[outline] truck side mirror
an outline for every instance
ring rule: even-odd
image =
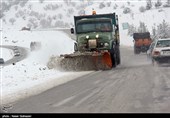
[[[74,34],[74,28],[71,28],[71,33]]]

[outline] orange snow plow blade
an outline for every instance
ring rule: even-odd
[[[111,56],[109,52],[105,52],[103,55],[102,60],[102,62],[108,66],[108,67],[112,68],[112,63]]]
[[[67,71],[80,71],[97,70],[108,70],[112,68],[112,65],[111,56],[109,52],[83,52],[85,53],[76,52],[76,53],[61,55],[59,56],[61,57],[52,57],[48,63],[48,65],[47,63],[48,68],[55,68]]]
[[[93,55],[94,59],[94,64],[96,65],[97,69],[105,70],[113,68],[112,67],[112,63],[111,56],[109,52],[104,52],[102,53],[97,53]]]

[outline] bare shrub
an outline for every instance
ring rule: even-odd
[[[64,18],[63,17],[63,16],[60,12],[58,15],[59,20],[60,19]]]
[[[127,7],[125,7],[123,11],[124,14],[127,14],[131,12],[131,9]]]
[[[107,4],[107,7],[110,7],[112,3],[110,2],[105,3]]]
[[[133,33],[137,32],[137,31],[136,27],[132,24],[133,25],[129,25],[128,31],[128,35],[132,36],[133,34]]]
[[[49,4],[45,6],[44,9],[44,10],[48,11],[46,10],[55,10],[59,8],[59,5],[58,4],[52,5],[54,4]]]
[[[29,1],[27,0],[24,0],[20,1],[20,6],[22,7],[26,6],[24,5]]]
[[[157,26],[156,35],[157,38],[170,38],[170,32],[169,34],[170,30],[170,24],[168,23],[164,20],[163,21],[163,22]]]
[[[142,5],[139,9],[140,12],[145,12],[146,10],[147,9],[143,6]]]
[[[71,2],[71,4],[70,2],[71,6],[75,7],[76,6],[76,2]]]
[[[10,18],[9,21],[13,26],[14,22],[15,22],[17,21],[13,18]]]
[[[116,3],[113,7],[113,9],[117,9],[118,5]]]
[[[16,9],[14,10],[18,10],[18,6],[13,7]]]
[[[85,15],[85,10],[83,9],[79,11],[78,14],[79,15]]]
[[[29,27],[22,27],[21,31],[25,30],[30,31],[32,29]]]
[[[52,21],[50,20],[42,19],[40,22],[41,27],[43,28],[47,28],[52,27],[51,25]]]
[[[31,23],[33,27],[33,28],[37,28],[38,27],[38,23],[36,19],[34,18],[30,18],[29,21],[29,23]]]
[[[54,21],[55,19],[56,21],[57,16],[55,15],[52,17]]]
[[[148,30],[146,24],[144,22],[140,22],[140,26],[138,28],[138,32],[141,33],[148,32]]]
[[[155,4],[155,8],[159,8],[162,4],[163,3],[159,0],[157,0],[157,2]]]
[[[36,42],[34,41],[30,43],[30,50],[32,51],[39,50],[41,47],[41,42]]]
[[[55,27],[57,27],[64,28],[65,26],[64,22],[62,21],[56,21],[55,23]]]
[[[39,0],[40,3],[43,3],[45,1],[43,0]]]
[[[152,0],[146,0],[146,10],[150,10],[152,7]]]
[[[103,2],[99,4],[99,8],[102,9],[106,6],[105,5]]]
[[[74,9],[73,8],[69,8],[68,10],[68,14],[73,14],[74,13]]]

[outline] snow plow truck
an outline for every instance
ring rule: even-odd
[[[60,64],[59,66],[63,68],[65,70],[84,70],[82,71],[89,70],[106,70],[114,68],[119,64],[121,63],[120,53],[119,46],[120,41],[119,38],[119,30],[118,17],[119,16],[114,13],[109,13],[111,14],[98,14],[92,15],[74,16],[74,20],[75,28],[71,28],[71,33],[76,35],[76,41],[74,45],[74,53],[70,54],[68,54],[60,55]]]

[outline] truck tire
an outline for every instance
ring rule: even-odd
[[[117,60],[117,65],[121,64],[121,63],[120,54]]]
[[[117,59],[116,55],[117,57],[115,49],[113,47],[113,41],[112,43],[112,47],[110,51],[112,63],[112,67],[115,68],[117,65],[117,61],[118,63]]]
[[[115,68],[116,68],[117,64],[117,60],[116,55],[115,53],[110,54],[112,55],[112,67]]]
[[[120,54],[120,50],[118,48],[117,57],[116,55],[117,59],[117,65],[121,64],[121,59]]]
[[[134,54],[137,54],[137,50],[134,45]]]
[[[140,50],[136,48],[134,48],[134,54],[140,54]]]

